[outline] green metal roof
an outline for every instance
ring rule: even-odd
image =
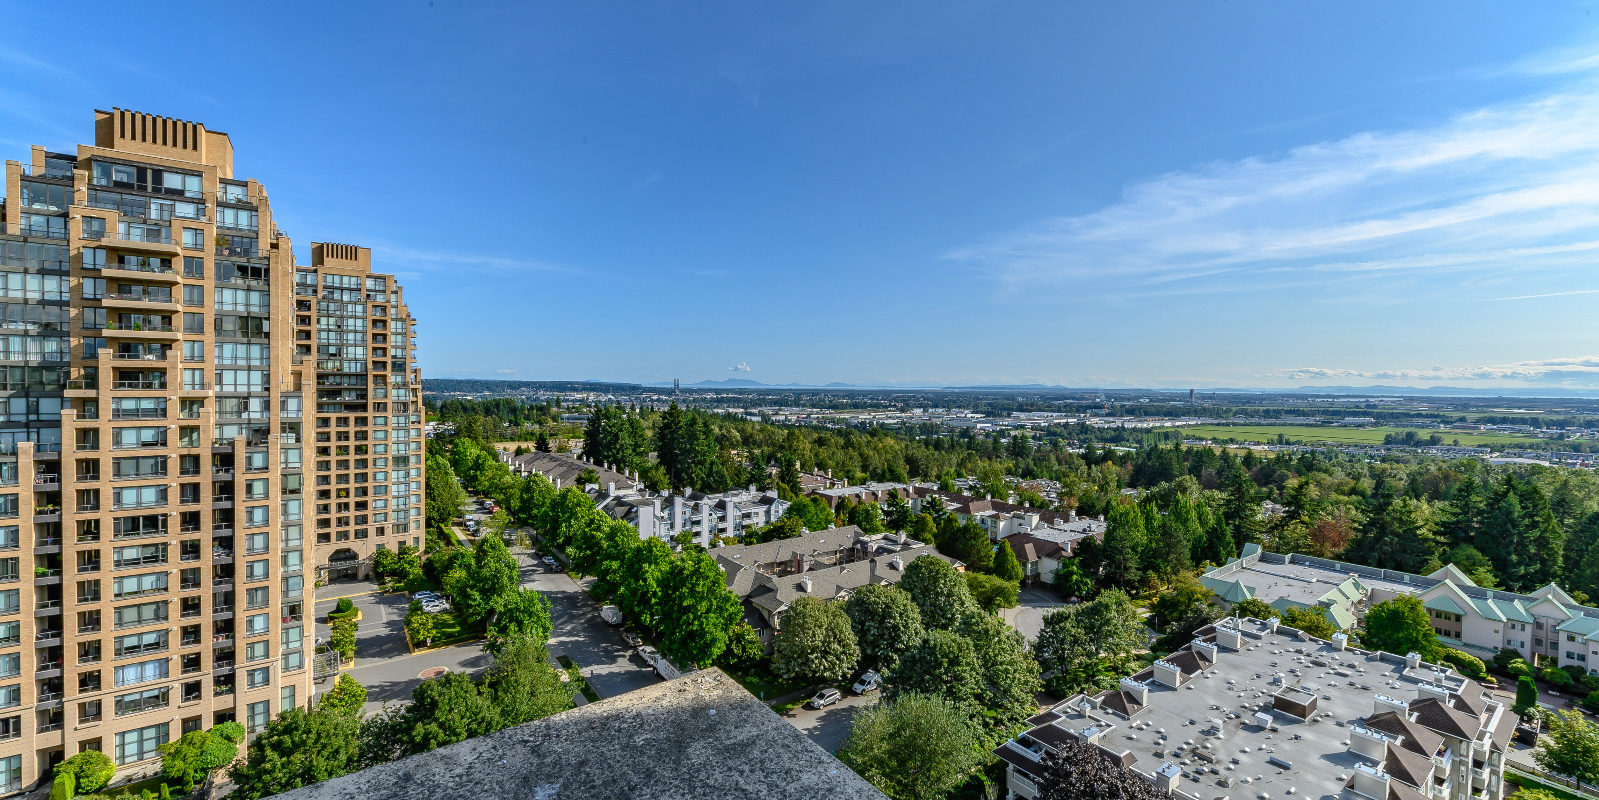
[[[1441,594],[1424,601],[1424,607],[1431,610],[1459,615],[1464,615],[1465,611],[1450,594]]]
[[[1496,610],[1500,612],[1504,620],[1531,624],[1535,621],[1530,613],[1520,601],[1497,600],[1490,601]]]
[[[1234,604],[1253,597],[1255,593],[1253,589],[1236,580],[1228,581],[1216,578],[1201,577],[1200,582],[1211,590],[1219,599],[1230,604]]]
[[[1599,619],[1578,615],[1559,625],[1557,631],[1572,633],[1594,639],[1599,633]]]

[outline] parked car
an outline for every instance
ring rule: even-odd
[[[829,705],[840,702],[842,698],[841,692],[834,688],[826,688],[818,692],[805,704],[814,709],[822,709]]]
[[[606,605],[601,608],[600,615],[603,621],[611,625],[619,625],[623,623],[624,619],[620,608],[614,605]]]
[[[552,570],[559,571],[559,562],[552,556],[545,555],[542,559],[545,566]]]
[[[631,632],[624,632],[623,635],[624,640],[629,647],[639,648],[642,644],[642,638]]]
[[[881,687],[881,676],[874,671],[869,670],[861,675],[851,688],[853,692],[859,695],[864,695],[873,691],[878,691]]]

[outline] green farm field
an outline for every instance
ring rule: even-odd
[[[1291,441],[1307,443],[1326,443],[1356,445],[1370,445],[1381,444],[1386,434],[1402,434],[1410,430],[1425,438],[1435,433],[1442,437],[1445,444],[1453,444],[1457,439],[1461,446],[1536,446],[1549,441],[1536,436],[1504,433],[1383,427],[1353,428],[1325,426],[1216,425],[1178,427],[1185,437],[1220,439],[1228,438],[1264,443],[1275,442],[1279,434]]]

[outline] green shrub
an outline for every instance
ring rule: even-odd
[[[1587,695],[1581,702],[1582,705],[1592,711],[1599,712],[1599,690],[1595,690]]]
[[[352,611],[354,607],[353,601],[347,597],[340,597],[337,601],[335,609],[335,613],[343,614]]]
[[[1556,667],[1550,667],[1542,670],[1539,674],[1539,678],[1554,687],[1559,688],[1566,688],[1573,685],[1574,681],[1570,674],[1563,669]]]
[[[1514,710],[1519,716],[1528,717],[1535,713],[1537,708],[1538,692],[1533,680],[1530,676],[1524,675],[1519,677]]]
[[[87,793],[97,792],[109,784],[116,772],[116,764],[103,753],[93,750],[85,750],[63,761],[55,767],[55,775],[71,774],[74,780],[74,789]]]
[[[229,721],[216,724],[210,731],[212,735],[217,736],[230,743],[237,744],[245,739],[246,731],[243,725],[235,721]]]
[[[1482,660],[1468,653],[1452,648],[1440,648],[1439,659],[1445,663],[1455,667],[1462,675],[1475,680],[1484,680],[1487,676],[1486,666]]]
[[[52,783],[49,795],[49,800],[71,800],[74,796],[74,777],[72,773],[64,773],[56,776]]]

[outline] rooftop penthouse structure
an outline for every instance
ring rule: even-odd
[[[1034,727],[994,750],[1007,764],[1008,798],[1037,798],[1044,756],[1073,739],[1094,745],[1101,756],[1150,780],[1157,789],[1177,798],[1368,798],[1372,800],[1500,800],[1504,797],[1503,760],[1517,721],[1513,711],[1478,684],[1445,667],[1424,663],[1416,653],[1405,656],[1353,649],[1341,633],[1327,642],[1269,620],[1229,618],[1201,629],[1193,643],[1121,682],[1118,689],[1094,695],[1079,694],[1028,720]]]

